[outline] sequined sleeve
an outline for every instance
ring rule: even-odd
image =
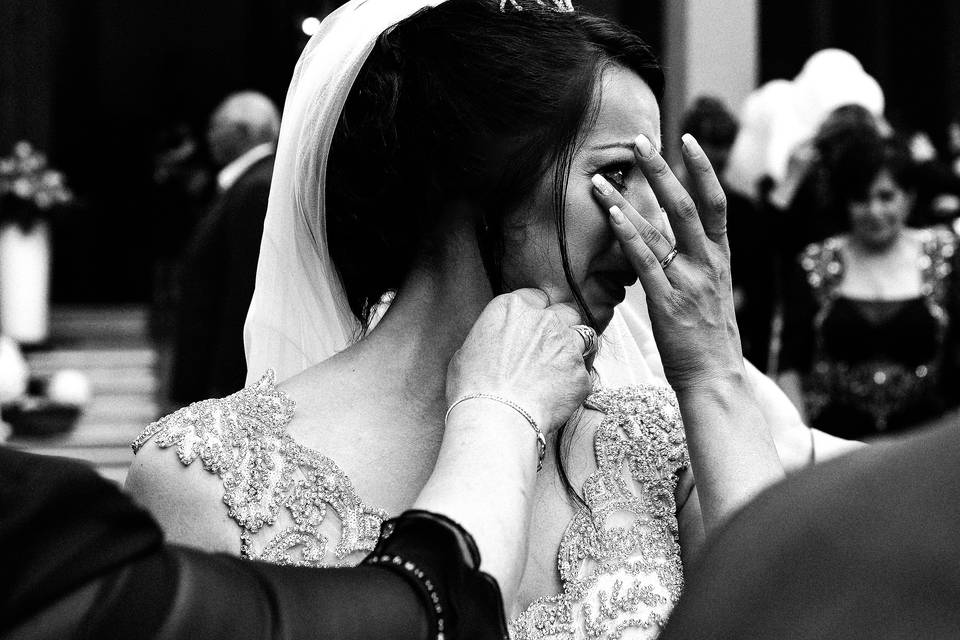
[[[631,639],[655,639],[682,591],[683,579],[675,498],[678,472],[690,464],[677,399],[670,389],[654,386],[633,386],[614,390],[602,390],[591,395],[586,406],[604,412],[594,440],[597,470],[588,477],[582,488],[584,503],[565,531],[558,554],[558,569],[563,587],[562,593],[538,599],[510,625],[513,640]]]
[[[354,564],[373,548],[386,512],[365,506],[347,475],[330,459],[295,442],[286,431],[294,415],[295,403],[275,386],[274,372],[268,371],[258,382],[228,397],[194,403],[148,426],[132,445],[135,453],[152,440],[160,448],[174,447],[181,463],[188,467],[198,461],[203,469],[222,479],[223,497],[229,516],[239,527],[240,556],[286,565],[331,566]]]
[[[837,237],[807,246],[799,257],[785,280],[783,326],[778,367],[779,372],[796,371],[806,374],[812,367],[816,341],[815,323],[818,315],[833,294],[843,274],[844,267],[840,253],[841,239]]]

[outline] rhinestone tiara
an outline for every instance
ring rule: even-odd
[[[542,7],[559,12],[574,12],[574,8],[572,0],[535,0],[536,4]],[[500,0],[500,11],[505,12],[510,9],[523,12],[524,8],[519,0]]]

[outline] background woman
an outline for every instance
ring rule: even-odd
[[[957,399],[953,386],[957,354],[953,321],[957,317],[954,261],[957,239],[949,229],[912,229],[906,226],[914,204],[914,169],[907,148],[870,130],[852,133],[831,175],[831,190],[850,218],[848,232],[811,245],[802,254],[792,290],[787,293],[781,380],[788,393],[803,403],[813,425],[830,433],[849,438],[864,438],[884,432],[901,430],[934,418]]]

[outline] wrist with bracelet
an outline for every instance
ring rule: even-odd
[[[537,440],[538,456],[537,471],[541,471],[546,451],[546,441],[544,436],[533,416],[518,404],[510,400],[497,395],[479,392],[465,395],[460,397],[450,404],[445,415],[444,420],[445,426],[453,409],[462,403],[475,399],[484,399],[498,402],[512,409],[521,415],[528,423],[534,432]]]
[[[430,620],[430,637],[439,640],[449,640],[459,638],[502,639],[508,636],[500,589],[495,579],[480,570],[480,555],[472,536],[454,521],[440,514],[422,510],[409,510],[397,517],[382,523],[380,537],[373,551],[362,563],[369,566],[377,566],[400,575],[414,588],[422,602]]]

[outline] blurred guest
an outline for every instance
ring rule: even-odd
[[[952,232],[943,228],[911,229],[904,225],[912,212],[915,196],[915,167],[906,147],[867,129],[847,139],[832,168],[831,183],[837,205],[845,211],[849,230],[805,248],[786,294],[785,321],[781,359],[781,383],[794,400],[803,402],[811,424],[833,435],[861,439],[884,432],[905,429],[939,415],[957,394],[949,391],[955,379],[956,347],[952,321],[957,311],[953,258],[958,240]]]
[[[879,444],[803,473],[771,489],[745,508],[706,550],[701,563],[689,574],[685,591],[660,640],[695,638],[702,640],[737,638],[792,640],[831,638],[882,640],[916,638],[948,640],[960,637],[960,496],[960,430],[955,423],[899,442]]]
[[[867,74],[856,58],[847,52],[837,49],[824,49],[812,55],[805,63],[799,74],[792,80],[777,79],[767,82],[748,97],[743,108],[742,127],[732,148],[726,178],[729,188],[752,198],[759,198],[758,185],[766,181],[776,187],[774,199],[778,210],[787,208],[797,181],[791,171],[797,149],[809,143],[826,120],[837,108],[846,105],[858,105],[881,121],[885,102],[883,92],[876,80]],[[784,185],[788,187],[781,195],[780,187]]]
[[[179,295],[179,268],[184,249],[191,233],[208,207],[214,194],[213,167],[190,127],[185,123],[178,123],[160,131],[155,141],[153,187],[150,199],[151,213],[150,239],[152,251],[153,275],[150,317],[150,332],[158,351],[158,372],[165,395],[170,386],[171,364],[177,324],[176,306]]]
[[[153,236],[152,240],[155,254],[166,262],[172,262],[181,255],[193,229],[209,205],[214,193],[214,178],[210,161],[202,151],[200,144],[187,124],[179,123],[161,131],[157,136],[153,178],[153,203],[156,225],[152,230]]]
[[[918,167],[917,202],[913,218],[910,222],[911,226],[929,226],[935,224],[949,224],[960,215],[960,177],[954,174],[949,163],[942,159],[929,135],[922,131],[915,131],[909,138],[908,145],[912,156]]]
[[[246,374],[242,330],[253,291],[264,218],[269,194],[279,122],[279,112],[267,97],[252,91],[230,95],[214,112],[208,129],[208,143],[212,158],[222,168],[216,178],[218,194],[211,208],[199,222],[186,248],[182,268],[176,342],[170,396],[175,403],[184,404],[211,396],[226,395],[242,388]]]
[[[845,205],[832,195],[831,177],[840,158],[848,156],[847,147],[851,142],[886,130],[886,125],[860,104],[847,104],[836,108],[825,119],[812,139],[799,145],[790,156],[786,178],[770,193],[769,204],[783,212],[778,217],[778,252],[791,265],[796,255],[806,246],[841,232],[845,226]]]
[[[768,359],[774,298],[774,255],[772,251],[770,217],[762,216],[750,199],[724,186],[727,198],[727,220],[736,313],[744,356],[761,370],[765,372]],[[697,99],[683,117],[682,131],[692,134],[699,142],[721,180],[725,174],[730,151],[738,131],[737,119],[722,101],[713,97],[705,96]]]

